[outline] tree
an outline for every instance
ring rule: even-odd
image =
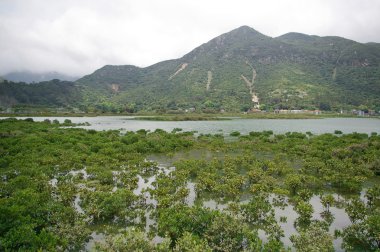
[[[297,213],[299,214],[298,221],[299,221],[298,224],[303,225],[303,224],[307,224],[309,223],[313,213],[313,209],[312,205],[308,202],[302,201],[298,201],[300,202],[297,202],[294,208]]]
[[[96,242],[95,245],[96,251],[105,252],[119,251],[120,252],[133,252],[137,251],[142,252],[160,251],[164,252],[165,251],[169,251],[169,244],[167,240],[164,240],[164,242],[157,246],[156,246],[145,238],[144,232],[139,231],[132,228],[124,232],[115,235],[111,235],[107,236],[104,242]]]
[[[250,200],[248,204],[243,204],[241,207],[241,212],[242,216],[246,222],[257,227],[261,227],[266,224],[267,217],[274,214],[272,208],[272,207],[269,201],[265,196],[266,195],[254,195],[252,199]]]
[[[249,231],[246,225],[237,219],[225,214],[219,214],[214,220],[207,230],[204,235],[213,251],[221,251],[226,252],[241,251],[245,249],[249,249],[253,251],[259,251],[261,247],[261,240],[257,237],[257,232]]]
[[[200,238],[196,236],[189,232],[184,232],[183,236],[178,239],[176,243],[176,246],[174,247],[173,252],[212,252],[212,250],[207,243],[207,241]]]
[[[330,111],[331,109],[331,107],[329,103],[325,102],[320,102],[319,105],[319,109],[323,111]]]
[[[291,235],[290,239],[294,246],[297,251],[308,252],[334,252],[333,242],[333,238],[328,232],[328,228],[319,222],[313,222],[308,228],[300,230],[298,235]]]
[[[334,195],[328,194],[324,195],[323,195],[319,198],[321,199],[321,203],[326,210],[327,212],[331,212],[329,210],[331,205],[332,206],[334,204],[335,200],[333,196]]]
[[[211,224],[216,215],[216,211],[212,211],[197,206],[193,207],[189,207],[184,205],[178,205],[180,204],[165,208],[159,210],[158,215],[158,234],[162,236],[168,235],[171,240],[171,247],[175,247],[177,240],[182,237],[185,232],[190,232],[195,235],[202,237],[208,228]]]
[[[353,224],[343,230],[342,234],[343,240],[343,247],[349,250],[358,248],[363,249],[369,251],[378,251],[380,248],[380,217],[379,210],[371,205],[366,206],[360,199],[356,198],[351,200],[347,206],[346,211],[349,217]]]
[[[348,250],[360,249],[364,251],[379,251],[380,247],[380,214],[375,214],[369,216],[363,221],[355,223],[344,229],[342,233],[343,241],[342,247]]]
[[[380,201],[380,185],[376,185],[367,190],[366,195],[365,195],[368,201],[368,203],[370,206],[374,206],[376,203]]]
[[[298,191],[297,194],[297,198],[299,198],[304,201],[309,201],[311,198],[313,194],[310,190],[306,189],[302,189]]]
[[[353,198],[348,204],[345,209],[351,221],[354,223],[358,222],[364,219],[366,215],[366,211],[367,212],[365,204],[359,199],[357,198]]]
[[[298,174],[288,174],[285,179],[285,184],[289,189],[292,193],[293,195],[296,194],[297,191],[302,185],[303,184],[301,178]]]

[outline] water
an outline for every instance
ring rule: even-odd
[[[90,126],[79,126],[86,129],[105,130],[135,131],[142,129],[153,131],[157,129],[162,129],[166,131],[171,131],[175,128],[181,128],[185,131],[196,131],[200,133],[222,134],[227,135],[233,131],[238,131],[244,134],[254,131],[272,130],[275,133],[283,133],[291,131],[296,132],[305,132],[309,131],[315,134],[332,133],[336,130],[340,130],[344,133],[349,133],[356,132],[369,134],[373,132],[380,133],[380,120],[375,118],[338,118],[316,119],[240,119],[236,118],[228,121],[157,121],[129,120],[133,117],[121,116],[104,116],[102,117],[32,117],[36,121],[42,121],[46,119],[55,120],[62,122],[66,119],[70,119],[73,123],[83,123],[87,122],[91,124]],[[283,239],[285,246],[292,246],[289,238],[291,234],[297,234],[293,224],[298,216],[291,205],[289,205],[283,209],[275,207],[275,216],[286,235]],[[145,179],[139,175],[138,178],[138,188],[133,192],[137,195],[143,195],[148,204],[157,205],[156,200],[151,198],[150,193],[144,190],[154,188],[152,184],[156,179],[155,175]],[[335,218],[329,230],[332,235],[335,229],[341,229],[349,225],[350,221],[344,209],[332,207],[329,209]],[[160,164],[161,171],[167,174],[176,168],[170,167],[174,161],[183,158],[181,155],[170,158],[158,158],[153,155],[147,159],[152,159]],[[319,196],[313,196],[310,202],[314,207],[313,219],[321,219],[320,213],[323,211]],[[196,184],[189,181],[186,187],[189,191],[189,195],[186,199],[186,203],[190,206],[194,205],[196,198],[195,188]],[[211,199],[207,201],[203,201],[203,206],[211,209],[226,210],[227,204],[220,204]],[[187,154],[191,157],[205,158],[207,160],[219,155],[215,154],[201,152],[195,150]],[[104,240],[104,234],[94,232],[92,235],[93,239],[85,246],[87,250],[93,247],[94,240]],[[144,214],[147,219],[145,231],[149,231],[151,225],[156,225],[155,220],[151,218],[149,210]],[[76,177],[80,172],[85,181],[88,177],[87,170],[83,169],[78,171],[71,171],[70,174]],[[80,198],[78,193],[75,198],[75,208],[80,213],[84,213],[80,206]],[[340,251],[341,239],[335,239],[334,244],[335,250]],[[280,216],[286,216],[287,220],[285,223],[279,222]],[[57,179],[53,178],[50,182],[54,188],[57,184]],[[25,119],[25,117],[19,117],[19,119]]]
[[[292,205],[288,204],[286,207],[282,208],[278,207],[274,207],[276,219],[281,227],[284,231],[285,237],[281,239],[286,247],[293,247],[289,236],[299,234],[294,226],[294,223],[298,217],[298,215],[294,210]],[[329,233],[333,236],[336,229],[340,229],[341,230],[351,224],[351,222],[347,214],[344,209],[331,206],[330,208],[330,212],[334,218],[334,220],[331,224],[329,229]],[[321,203],[320,196],[316,195],[313,195],[309,202],[313,207],[313,211],[312,220],[322,220],[321,212],[325,211]],[[333,241],[335,251],[343,251],[341,247],[342,239],[338,238]],[[279,221],[281,216],[287,216],[287,221],[283,223]]]
[[[213,134],[221,133],[227,135],[233,131],[238,131],[244,134],[254,131],[272,130],[275,133],[283,133],[291,131],[296,132],[305,132],[309,131],[315,134],[332,133],[336,130],[340,130],[344,133],[349,133],[356,132],[369,134],[372,132],[380,133],[380,120],[376,118],[337,118],[315,119],[239,119],[239,118],[223,121],[156,121],[130,120],[134,117],[126,116],[101,116],[97,117],[31,117],[36,121],[42,121],[46,119],[55,120],[62,122],[66,119],[70,119],[74,123],[83,123],[87,122],[91,124],[90,126],[79,126],[83,128],[99,130],[112,130],[135,131],[142,129],[153,131],[157,129],[162,129],[166,131],[171,131],[175,128],[181,128],[185,131],[197,131],[204,134],[210,133]],[[24,120],[27,117],[17,117]]]
[[[95,247],[95,243],[97,242],[101,242],[105,240],[105,235],[103,233],[99,233],[95,231],[91,233],[91,237],[93,237],[86,243],[85,248],[84,252],[85,251],[94,251]]]
[[[156,180],[157,174],[161,173],[168,175],[175,170],[172,159],[180,159],[180,157],[192,157],[196,156],[200,159],[200,156],[209,158],[213,156],[213,153],[203,153],[203,155],[196,151],[185,153],[180,153],[176,156],[169,158],[162,155],[151,155],[147,160],[157,162],[159,168],[158,173],[148,177],[144,178],[140,175],[136,175],[138,179],[137,188],[132,192],[136,195],[143,195],[147,204],[153,206],[153,210],[157,205],[157,200],[151,197],[150,192],[145,190],[155,188],[153,184]],[[292,205],[289,204],[282,208],[273,205],[275,213],[275,217],[279,225],[284,231],[285,236],[281,239],[286,247],[292,247],[290,236],[297,233],[294,223],[299,215],[294,210]],[[334,234],[335,229],[342,229],[351,224],[347,214],[344,209],[331,206],[330,211],[334,218],[329,230],[330,234]],[[227,211],[229,202],[221,203],[213,199],[201,199],[202,206],[213,210]],[[320,200],[320,196],[314,195],[309,201],[313,207],[314,211],[312,217],[315,220],[322,220],[321,214],[324,209]],[[190,191],[185,200],[186,204],[193,207],[197,198],[195,190],[196,186],[195,182],[187,181],[186,188]],[[85,251],[91,251],[94,247],[96,241],[101,242],[105,239],[104,233],[94,231],[91,235],[91,239],[85,245]],[[146,221],[145,232],[148,233],[152,227],[157,225],[156,220],[151,216],[152,210],[146,209],[145,214]],[[83,180],[87,180],[89,176],[85,168],[78,170],[73,170],[67,173],[75,177],[80,176]],[[79,214],[86,214],[80,205],[81,199],[79,193],[75,194],[74,207]],[[341,249],[342,239],[334,239],[334,247],[335,251],[344,251]],[[259,237],[264,241],[268,240],[263,230],[259,230]],[[152,242],[158,243],[162,241],[162,238],[156,235]],[[57,187],[57,178],[53,178],[50,182],[53,187]],[[117,182],[117,176],[118,172],[113,171],[114,178],[114,182]],[[280,216],[286,216],[286,222],[280,222]],[[80,189],[86,186],[81,183],[76,184]],[[249,198],[240,202],[240,204],[248,203]],[[220,153],[214,153],[217,157],[221,158]],[[364,198],[364,190],[361,197]],[[117,191],[117,186],[113,188]],[[338,195],[333,195],[337,199]],[[271,201],[274,199],[271,196]],[[288,202],[288,197],[285,201]]]
[[[275,213],[275,217],[278,223],[284,232],[285,238],[284,236],[281,240],[286,247],[292,248],[292,243],[290,240],[290,235],[297,235],[298,233],[294,225],[298,215],[291,204],[288,204],[284,207],[273,206]],[[330,212],[334,218],[329,228],[329,233],[333,236],[336,229],[342,230],[351,224],[351,222],[347,214],[343,208],[338,208],[334,206],[330,206]],[[313,207],[313,211],[312,220],[323,220],[321,213],[325,210],[321,202],[320,196],[316,195],[312,196],[309,202]],[[219,203],[212,199],[210,200],[203,201],[203,207],[208,208],[212,210],[227,211],[228,203]],[[189,206],[193,206],[196,199],[195,188],[196,184],[192,182],[188,182],[187,187],[191,190],[186,200]],[[342,238],[333,239],[334,251],[344,251],[341,247],[342,243]],[[263,230],[259,230],[259,236],[264,242],[268,240],[265,233]],[[286,217],[286,222],[281,222],[279,217]],[[245,200],[240,202],[240,204],[245,204],[249,202],[249,200]],[[286,198],[286,202],[288,202],[288,198]],[[274,195],[273,194],[271,198],[272,200]]]

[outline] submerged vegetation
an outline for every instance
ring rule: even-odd
[[[375,133],[370,135],[358,133],[346,134],[337,131],[333,134],[316,135],[293,132],[277,135],[271,131],[251,132],[246,136],[233,131],[233,139],[226,141],[222,135],[196,134],[177,129],[170,133],[160,130],[152,132],[144,130],[122,134],[118,131],[98,131],[66,127],[56,122],[35,122],[28,120],[5,119],[0,121],[0,251],[77,251],[84,248],[94,232],[103,233],[104,237],[85,249],[100,251],[285,251],[292,247],[298,251],[334,251],[333,240],[342,237],[341,247],[348,251],[377,251],[380,247],[380,137]],[[281,214],[283,209],[291,209],[296,217],[291,226],[296,230],[290,236],[285,228],[287,222],[293,222],[290,215]],[[348,220],[342,227],[336,228],[334,221],[337,210],[347,216]],[[203,154],[197,157],[175,158],[181,153],[186,153],[196,150]],[[164,165],[152,159],[152,154],[164,157],[170,161]],[[318,213],[312,203],[316,199],[323,209]],[[65,121],[66,126],[72,125],[70,121]]]

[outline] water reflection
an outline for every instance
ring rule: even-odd
[[[282,196],[285,203],[280,206],[273,204],[276,197],[273,193],[269,198],[274,210],[276,220],[284,232],[285,236],[281,239],[285,246],[286,247],[292,247],[292,243],[290,240],[290,236],[298,234],[295,224],[299,216],[290,203],[289,205],[289,198]],[[233,202],[225,202],[221,203],[214,199],[197,199],[196,190],[197,183],[188,180],[186,187],[189,191],[185,201],[189,206],[194,206],[195,202],[200,203],[202,206],[211,210],[228,211],[228,205]],[[203,150],[196,150],[198,151],[184,152],[179,152],[170,157],[162,155],[154,155],[150,156],[151,161],[157,162],[161,165],[173,165],[175,159],[177,162],[185,157],[198,159],[205,156],[211,159],[215,157],[212,152]],[[343,208],[339,208],[335,206],[331,206],[329,209],[333,219],[329,228],[329,232],[334,238],[334,232],[338,229],[340,230],[352,224],[347,214]],[[309,201],[313,208],[312,220],[323,220],[324,207],[321,202],[321,197],[318,195],[313,195]],[[338,238],[333,241],[335,251],[343,251],[341,247],[342,239]],[[246,197],[241,197],[240,204],[246,204],[251,200],[251,196],[243,195]],[[263,230],[259,230],[259,236],[264,242],[267,241],[267,236]],[[342,197],[336,194],[332,194],[337,202],[342,201]],[[218,157],[221,158],[225,155],[222,153],[217,153]],[[281,221],[282,217],[286,217],[286,221]],[[364,196],[364,190],[361,194],[362,199]],[[176,168],[171,167],[171,171]],[[150,185],[153,181],[149,181]]]
[[[150,161],[156,161],[159,165],[159,172],[163,173],[167,175],[174,171],[173,163],[182,159],[192,158],[199,159],[210,160],[214,158],[223,158],[225,154],[201,150],[192,150],[188,152],[176,153],[170,157],[162,155],[152,155],[147,158]],[[136,195],[143,196],[146,204],[152,206],[152,209],[146,209],[145,214],[146,221],[145,230],[148,233],[156,224],[156,220],[152,217],[152,213],[157,205],[157,201],[151,195],[148,189],[153,189],[157,176],[144,177],[141,175],[137,175],[138,180],[137,187],[133,192]],[[294,210],[292,205],[289,204],[284,207],[274,206],[275,217],[278,223],[284,231],[285,236],[282,240],[286,246],[292,247],[289,237],[294,234],[298,234],[294,224],[299,215]],[[227,211],[228,203],[220,203],[213,199],[204,200],[197,199],[196,190],[196,183],[188,180],[186,187],[189,191],[185,201],[190,207],[199,202],[202,206],[214,210]],[[333,235],[336,229],[342,229],[351,224],[347,214],[344,209],[331,206],[330,211],[334,218],[330,226],[329,232]],[[358,120],[362,123],[371,122],[370,127],[351,128],[349,130],[363,132],[362,130],[375,131],[379,131],[379,124],[380,120],[374,121],[374,119],[356,119],[351,118],[339,121],[341,123],[356,122],[350,126],[356,127]],[[323,220],[321,213],[325,210],[321,203],[320,196],[315,195],[310,199],[310,203],[313,207],[314,211],[312,217],[313,220]],[[90,177],[85,168],[80,170],[70,171],[69,174],[74,177],[79,177],[85,181]],[[107,118],[111,122],[102,122],[89,126],[98,129],[109,129],[106,127],[114,125],[112,120],[120,120],[120,118]],[[86,245],[86,249],[92,248],[95,240],[100,240],[104,239],[104,234],[93,232],[91,241]],[[74,205],[77,212],[81,214],[85,214],[80,205],[81,199],[79,194],[75,194]],[[336,251],[341,251],[342,239],[334,239],[334,247]],[[259,130],[248,126],[252,123],[248,120],[244,120],[246,124],[244,130],[246,131]],[[112,192],[116,191],[118,182],[116,179],[118,176],[118,172],[113,172],[115,186],[113,187]],[[51,187],[57,187],[58,179],[54,178],[50,180]],[[265,241],[267,236],[261,229],[259,235]],[[155,242],[159,242],[163,239],[157,235],[154,239]],[[279,122],[284,123],[285,120],[269,120],[275,123]],[[172,126],[178,127],[177,122],[170,122]],[[298,129],[286,128],[286,131],[296,131]],[[287,217],[285,222],[279,221],[283,216]],[[208,124],[210,132],[207,133],[212,133],[212,124]],[[318,128],[320,125],[316,126],[319,130],[326,130],[326,128],[322,127]],[[365,190],[359,195],[364,199]],[[335,124],[333,129],[342,128]],[[76,184],[79,188],[84,186],[84,184]],[[242,201],[242,205],[248,201]],[[336,199],[340,196],[334,195]],[[309,122],[315,120],[306,120]],[[122,122],[124,125],[128,122]],[[324,120],[323,120],[317,120],[319,122]],[[208,122],[201,122],[207,124]]]
[[[162,173],[169,176],[176,169],[173,165],[173,160],[179,160],[185,156],[189,158],[199,157],[213,158],[215,153],[206,153],[201,150],[184,153],[177,153],[171,157],[156,155],[151,156],[146,160],[159,163],[158,169],[156,174],[147,177],[141,175],[137,175],[137,186],[133,191],[134,194],[143,197],[146,205],[148,206],[144,213],[145,221],[145,232],[148,234],[152,229],[156,231],[157,223],[153,213],[157,206],[157,200],[153,198],[149,191],[155,189],[155,184],[158,174]],[[293,247],[290,239],[291,235],[297,235],[298,233],[295,227],[295,222],[299,216],[291,204],[288,204],[289,198],[283,197],[284,204],[280,206],[273,204],[277,195],[272,194],[268,197],[272,204],[277,222],[284,232],[285,236],[281,239],[286,247]],[[207,199],[197,198],[196,189],[198,183],[188,180],[185,187],[189,192],[184,201],[188,206],[200,205],[211,210],[228,211],[228,205],[232,202],[220,202],[216,199]],[[330,211],[333,218],[328,232],[333,236],[336,229],[341,230],[352,223],[344,209],[335,206],[331,206]],[[309,201],[313,208],[312,220],[323,220],[322,214],[325,209],[321,203],[321,199],[319,195],[313,195]],[[90,250],[94,248],[95,242],[104,240],[104,234],[93,232],[91,235],[92,237],[86,245],[86,250]],[[69,174],[75,177],[79,177],[86,181],[90,176],[84,168],[80,170],[70,171]],[[74,202],[74,206],[78,213],[85,214],[80,205],[80,194],[76,194]],[[333,241],[335,251],[341,251],[342,238],[338,238]],[[252,200],[250,196],[245,195],[241,197],[240,204],[245,204]],[[267,236],[263,230],[259,230],[259,236],[264,242],[267,241]],[[162,242],[163,238],[156,234],[152,241],[156,243]],[[115,185],[113,191],[117,190],[117,178],[118,172],[113,172]],[[334,197],[336,201],[342,201],[342,197],[334,193]],[[51,182],[52,186],[57,186],[57,181],[55,177]],[[220,158],[224,157],[224,153],[216,153]],[[84,184],[79,183],[78,186],[83,188]],[[361,194],[361,198],[364,198],[364,190]],[[283,217],[286,217],[285,222]]]

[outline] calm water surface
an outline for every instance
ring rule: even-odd
[[[305,132],[309,131],[315,134],[332,133],[336,130],[340,130],[344,133],[353,133],[351,132],[368,133],[375,132],[380,133],[380,119],[374,118],[337,118],[315,119],[237,119],[222,121],[158,121],[130,120],[134,117],[122,116],[101,116],[97,117],[32,117],[36,121],[42,121],[46,119],[55,120],[62,122],[66,119],[70,119],[74,123],[83,123],[87,122],[91,124],[90,126],[81,126],[82,128],[100,130],[111,130],[136,131],[140,129],[144,129],[153,131],[157,129],[162,129],[166,131],[171,131],[175,128],[180,128],[186,131],[197,131],[204,134],[210,133],[212,134],[221,133],[227,135],[233,131],[238,131],[244,134],[254,131],[272,130],[276,133],[285,133],[290,131],[295,132]],[[17,117],[23,119],[27,117]]]

